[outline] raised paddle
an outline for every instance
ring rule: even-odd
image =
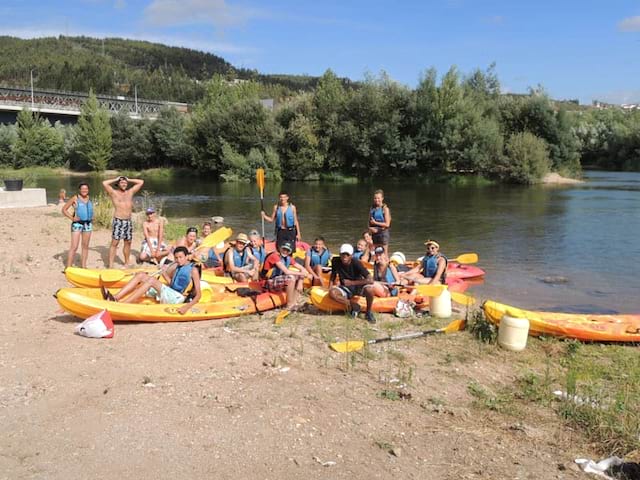
[[[264,218],[262,217],[262,213],[264,210],[264,198],[265,176],[265,172],[263,168],[258,168],[256,171],[256,179],[260,193],[261,211],[262,238],[263,246],[265,242],[265,237]]]
[[[334,351],[343,353],[348,352],[358,351],[364,348],[365,345],[380,343],[388,341],[393,341],[402,340],[420,337],[438,333],[450,333],[462,330],[465,328],[466,320],[454,320],[448,326],[438,329],[434,329],[411,333],[401,335],[397,335],[363,341],[365,340],[358,340],[342,342],[330,343],[329,347]]]

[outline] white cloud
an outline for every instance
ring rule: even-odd
[[[617,26],[619,31],[628,32],[640,32],[640,16],[634,16],[626,18],[619,22]]]
[[[219,29],[245,24],[249,19],[262,15],[261,11],[251,8],[228,5],[224,0],[153,0],[151,4],[145,8],[144,15],[145,21],[154,26],[171,26],[201,24],[211,25]]]

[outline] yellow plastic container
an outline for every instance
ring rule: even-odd
[[[503,348],[513,351],[521,351],[525,349],[527,342],[529,327],[529,322],[527,318],[520,318],[504,314],[500,320],[498,336],[498,344]]]

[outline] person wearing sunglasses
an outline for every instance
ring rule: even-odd
[[[417,284],[426,284],[435,285],[444,284],[446,280],[446,271],[448,263],[447,257],[440,253],[440,247],[438,242],[434,240],[428,240],[424,243],[427,249],[424,257],[414,268],[403,274],[400,274],[402,278]]]

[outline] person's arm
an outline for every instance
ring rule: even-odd
[[[383,213],[384,221],[381,222],[377,221],[372,217],[370,217],[370,225],[375,227],[388,228],[390,227],[391,219],[390,212],[389,208],[385,205],[383,209]]]
[[[142,187],[144,183],[144,180],[140,179],[133,179],[127,178],[127,181],[132,183],[133,185],[131,189],[128,191],[130,191],[132,195],[138,192]]]
[[[286,275],[301,276],[305,278],[311,276],[305,269],[298,270],[294,270],[287,267],[286,266],[280,259],[275,265],[276,266]]]
[[[233,252],[230,248],[225,255],[224,261],[227,271],[233,273],[247,273],[246,267],[237,267],[233,260]]]
[[[358,261],[354,259],[355,265],[356,273],[364,279],[358,280],[345,280],[345,285],[350,286],[357,286],[371,284],[373,283],[373,277],[365,267]]]
[[[388,266],[391,270],[394,279],[392,283],[399,284],[401,283],[401,281],[399,273],[396,268],[393,264],[389,264]]]
[[[297,209],[295,205],[292,205],[292,209],[294,218],[294,222],[296,229],[297,234],[296,239],[297,241],[301,241],[302,237],[297,214]]]
[[[75,219],[75,215],[72,216],[70,212],[69,213],[69,208],[75,203],[77,199],[77,195],[74,195],[66,202],[62,208],[62,211],[63,215],[70,219],[72,221],[76,220]]]
[[[198,303],[201,297],[200,280],[200,275],[198,269],[195,267],[191,269],[191,278],[193,286],[193,289],[195,293],[191,301],[181,306],[178,311],[182,316],[194,305]]]
[[[162,276],[165,280],[167,284],[170,284],[172,280],[173,276],[174,273],[177,267],[177,263],[172,263],[172,264],[162,271]]]
[[[444,258],[443,257],[439,257],[437,264],[438,264],[437,269],[433,277],[429,280],[428,284],[434,284],[439,283],[439,281],[446,267],[446,262]]]
[[[243,265],[243,271],[251,273],[255,272],[259,267],[260,262],[258,260],[249,248],[250,247],[246,247],[247,263],[244,267]]]
[[[120,177],[115,177],[115,178],[104,180],[102,183],[104,190],[111,196],[114,192],[115,191],[112,185],[112,184],[116,182]]]
[[[304,263],[304,267],[307,272],[313,276],[311,277],[317,277],[311,266],[311,256],[310,254],[311,250],[307,250],[305,256]]]
[[[159,221],[158,236],[158,250],[161,250],[162,248],[163,239],[164,235],[164,221],[160,219]]]
[[[261,211],[262,218],[267,221],[269,222],[273,222],[275,219],[276,215],[277,205],[274,205],[273,210],[271,216],[267,216],[265,212],[263,211]]]

